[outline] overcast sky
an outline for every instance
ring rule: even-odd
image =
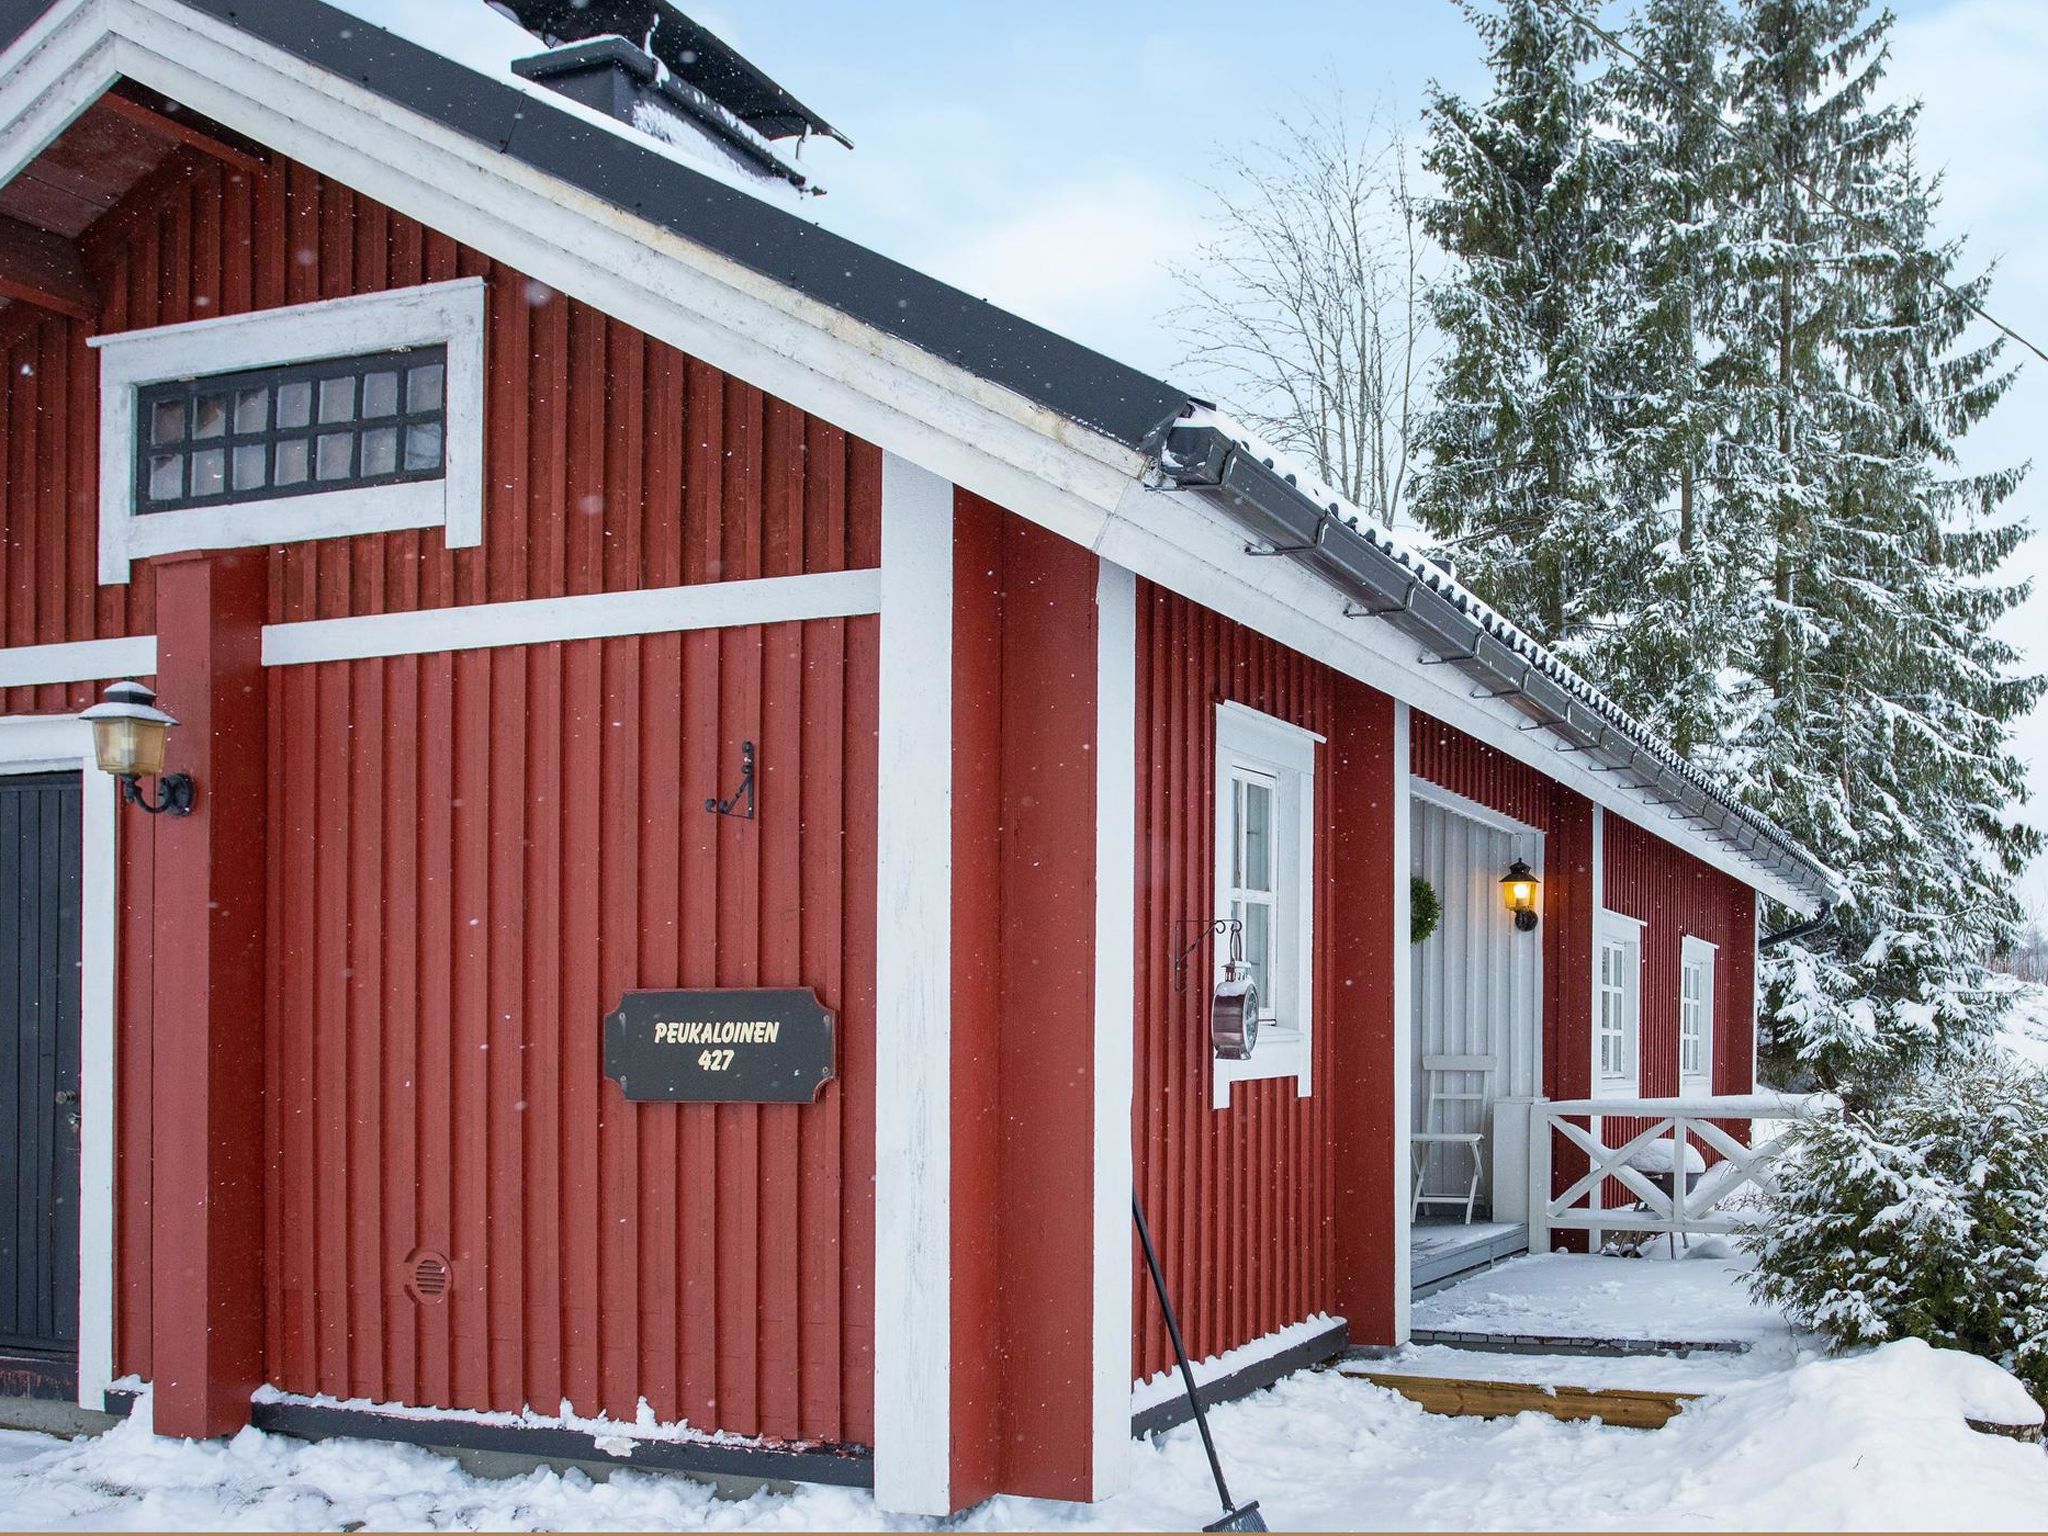
[[[725,0],[709,5],[686,6],[855,140],[856,152],[814,147],[811,165],[831,194],[813,206],[822,223],[1141,367],[1174,378],[1183,351],[1166,316],[1176,297],[1166,267],[1201,239],[1214,158],[1260,137],[1276,116],[1325,101],[1334,86],[1361,112],[1377,100],[1412,118],[1432,77],[1460,90],[1484,88],[1474,37],[1450,0],[1267,0],[1255,7],[1187,0],[1170,8],[1073,0],[1004,7],[919,0]],[[2048,347],[2048,11],[2044,0],[1898,0],[1892,76],[1901,93],[1923,99],[1923,161],[1946,170],[1945,233],[1968,236],[1971,259],[2000,263],[1990,306],[2005,322]],[[2036,361],[1969,449],[1974,468],[2031,458],[2048,405],[2048,365]],[[2048,817],[2048,710],[2026,723],[2020,742]],[[2018,616],[2011,633],[2048,666],[2048,589]],[[2048,533],[2048,464],[2014,505]],[[2020,556],[2024,571],[2048,576],[2048,539],[2039,539]],[[2029,897],[2048,911],[2048,867],[2029,879]]]

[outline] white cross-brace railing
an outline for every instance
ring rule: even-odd
[[[1598,1235],[1607,1231],[1695,1234],[1732,1232],[1739,1223],[1731,1202],[1744,1190],[1775,1191],[1773,1166],[1785,1150],[1791,1124],[1839,1104],[1831,1095],[1790,1095],[1766,1092],[1742,1095],[1692,1095],[1674,1098],[1603,1098],[1565,1101],[1538,1100],[1532,1105],[1529,1171],[1530,1252],[1548,1252],[1555,1230],[1583,1230]],[[1572,1146],[1587,1156],[1587,1171],[1553,1194],[1553,1169],[1558,1149]],[[1694,1178],[1687,1178],[1687,1147],[1707,1147],[1720,1158]],[[1756,1131],[1758,1122],[1778,1122],[1769,1134],[1746,1143],[1728,1130],[1728,1122],[1746,1122]],[[1616,1143],[1602,1134],[1608,1121],[1647,1122]],[[1613,1180],[1633,1196],[1633,1204],[1602,1205]],[[1656,1170],[1672,1169],[1660,1182]]]

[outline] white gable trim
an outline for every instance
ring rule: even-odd
[[[1376,621],[1345,618],[1343,597],[1288,561],[1244,559],[1244,534],[1195,498],[1145,488],[1142,456],[1044,407],[418,115],[173,0],[64,0],[0,57],[0,185],[4,185],[115,79],[126,76],[919,466],[1479,738],[1774,898],[1805,912],[1812,899],[1768,869],[1561,751],[1504,702],[1473,697],[1469,681],[1449,667],[1420,667],[1414,642]]]

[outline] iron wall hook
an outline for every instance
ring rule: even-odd
[[[741,744],[741,780],[732,797],[722,800],[714,795],[705,800],[705,809],[708,813],[747,820],[755,819],[755,743],[748,739]],[[744,799],[744,810],[736,809]]]

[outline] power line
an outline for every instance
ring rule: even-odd
[[[1861,227],[1863,232],[1902,261],[1912,262],[1916,258],[1888,239],[1881,226],[1860,212],[1843,206],[1799,172],[1792,171],[1792,179],[1814,199]],[[1566,0],[1554,0],[1559,9],[1575,19],[1614,50],[1632,60],[1673,94],[1680,94],[1683,88],[1656,68],[1618,37]],[[1999,319],[1957,287],[1936,274],[1929,273],[1928,279],[1973,313],[2046,363],[2048,352]],[[1738,130],[1717,112],[1714,124],[1732,138]],[[1923,249],[1918,255],[1932,254]]]

